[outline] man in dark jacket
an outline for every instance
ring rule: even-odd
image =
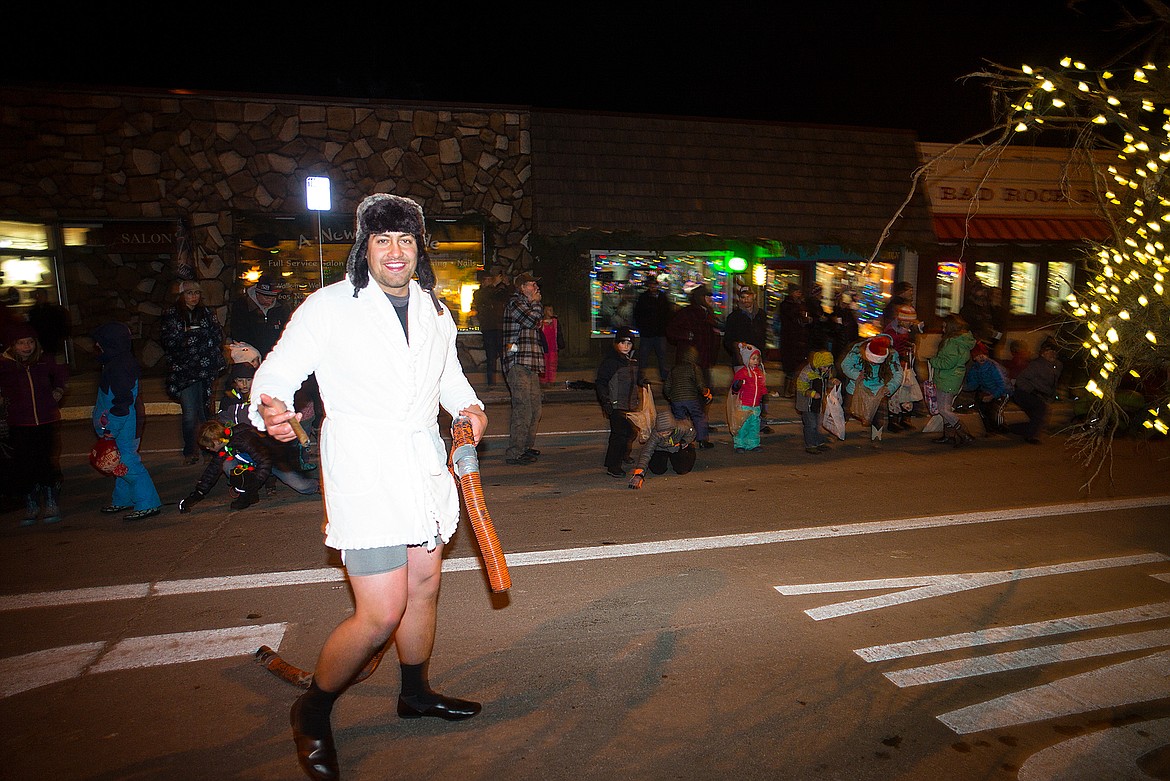
[[[667,374],[666,347],[666,329],[674,310],[667,294],[660,289],[660,283],[656,276],[652,275],[647,277],[645,284],[645,291],[639,295],[634,308],[634,322],[639,334],[638,358],[640,374],[645,374],[649,353],[653,351],[656,359],[660,380],[665,381]]]
[[[244,342],[254,347],[265,358],[278,340],[291,315],[287,306],[279,301],[283,285],[277,276],[264,275],[240,297],[233,302],[230,313],[231,337],[233,341]]]
[[[1039,436],[1046,422],[1049,408],[1049,402],[1056,397],[1057,384],[1064,365],[1058,360],[1056,343],[1046,340],[1040,347],[1039,356],[1031,361],[1015,380],[1015,385],[1011,398],[1027,415],[1029,421],[1025,424],[1014,424],[1009,428],[1014,432],[1023,434],[1028,444],[1040,444]]]
[[[480,286],[473,295],[473,303],[484,344],[486,384],[490,387],[494,385],[496,365],[501,358],[503,349],[503,327],[504,311],[510,296],[502,274],[484,276]]]

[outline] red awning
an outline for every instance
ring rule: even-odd
[[[944,215],[932,217],[936,237],[941,241],[989,241],[1072,241],[1103,240],[1113,236],[1108,223],[1104,220],[1092,218],[1081,218],[1000,217],[979,215],[968,218],[961,215]]]

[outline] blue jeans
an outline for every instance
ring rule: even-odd
[[[810,411],[802,411],[800,414],[802,422],[804,442],[806,447],[815,447],[827,442],[827,438],[820,429],[819,424],[819,413]]]
[[[690,419],[695,429],[697,442],[706,442],[709,437],[709,429],[703,403],[699,400],[690,400],[670,403],[670,409],[675,418],[682,419]]]
[[[203,381],[197,381],[180,390],[178,398],[182,411],[181,423],[183,442],[183,456],[190,456],[198,455],[199,451],[196,441],[196,431],[199,426],[208,419],[206,402],[207,396],[207,383]]]

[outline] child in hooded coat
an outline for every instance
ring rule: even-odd
[[[710,389],[703,381],[702,371],[698,364],[698,352],[692,345],[678,349],[676,362],[665,381],[663,391],[665,398],[669,401],[672,415],[676,418],[690,420],[694,427],[699,448],[706,449],[714,446],[709,440],[709,431],[706,407],[712,397]]]
[[[95,346],[99,351],[98,360],[102,365],[96,402],[93,409],[93,424],[97,436],[110,436],[117,446],[121,460],[128,470],[125,475],[116,477],[111,503],[100,510],[104,513],[113,514],[130,510],[123,520],[136,521],[160,514],[162,504],[154,484],[138,453],[142,429],[145,419],[143,402],[139,393],[140,368],[132,352],[132,342],[129,328],[124,323],[110,322],[97,327],[92,335]]]
[[[828,350],[811,350],[808,361],[797,374],[796,385],[795,407],[802,419],[805,448],[807,453],[816,454],[828,449],[828,439],[820,429],[819,423],[822,402],[829,389],[833,373],[834,357]]]
[[[759,349],[749,344],[740,343],[739,350],[743,365],[734,373],[731,392],[737,395],[742,409],[749,413],[747,418],[734,435],[733,442],[737,453],[760,450],[760,401],[767,393],[766,376],[762,366],[762,357]]]

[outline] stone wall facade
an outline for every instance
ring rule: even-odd
[[[533,265],[527,249],[532,224],[530,117],[525,110],[180,94],[140,91],[105,93],[2,88],[0,102],[0,218],[25,222],[183,220],[190,226],[194,274],[204,284],[206,300],[225,318],[227,299],[236,288],[233,213],[303,214],[305,177],[327,175],[333,184],[333,212],[353,214],[360,199],[373,192],[390,192],[418,200],[428,217],[480,215],[486,223],[485,242],[494,249],[493,264],[513,274]],[[67,297],[81,330],[95,319],[134,321],[142,340],[137,349],[148,369],[163,363],[157,340],[159,314],[172,300],[177,268],[160,260],[134,265],[123,256],[98,252],[76,260],[83,268],[63,269]]]

